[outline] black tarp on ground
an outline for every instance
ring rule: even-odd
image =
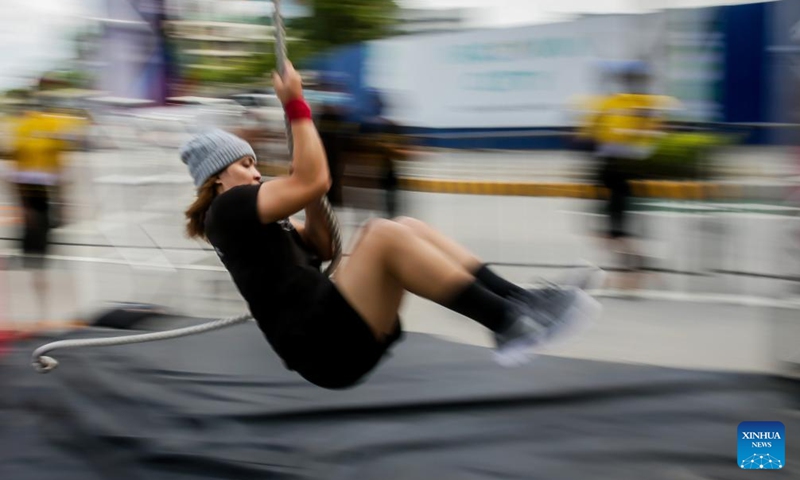
[[[788,479],[800,472],[800,414],[789,402],[798,385],[769,377],[698,372],[545,357],[523,368],[505,369],[492,364],[489,350],[446,342],[429,336],[411,334],[394,349],[394,353],[367,382],[354,390],[334,392],[317,389],[282,368],[252,323],[209,334],[158,343],[57,352],[62,367],[47,375],[35,374],[29,365],[29,353],[49,337],[17,344],[13,352],[0,360],[0,479],[234,479],[291,478],[380,480],[457,479],[720,479],[753,478],[754,474],[736,466],[737,425],[745,420],[779,420],[787,426],[787,467],[777,474]],[[117,335],[121,332],[95,329],[74,333],[72,337]]]

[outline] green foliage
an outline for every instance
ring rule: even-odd
[[[307,3],[312,13],[309,17],[286,19],[286,35],[291,39],[288,43],[289,57],[299,67],[303,67],[303,60],[333,47],[382,38],[392,34],[396,19],[398,7],[395,0],[309,0]],[[241,61],[225,60],[224,65],[232,68],[224,69],[185,67],[184,74],[193,81],[203,84],[232,85],[254,85],[271,83],[270,76],[275,67],[274,43],[264,43],[265,51]],[[203,59],[204,65],[218,66],[214,59]],[[183,58],[180,63],[197,63],[197,58]],[[171,44],[172,51],[179,51],[178,44]],[[260,18],[263,23],[271,23],[267,18]]]
[[[31,94],[31,90],[24,88],[14,88],[16,89],[11,89],[4,92],[3,95],[6,99],[23,100],[29,98]]]
[[[383,38],[391,35],[397,20],[398,5],[395,0],[308,0],[308,4],[313,13],[311,16],[298,18],[287,21],[287,31],[289,36],[302,38],[303,42],[291,44],[291,57],[299,61],[308,56],[338,46],[368,41]]]
[[[651,158],[642,165],[647,176],[653,176],[671,178],[696,178],[708,175],[707,166],[709,155],[714,148],[730,143],[731,139],[719,134],[695,132],[676,132],[665,136],[659,143]]]

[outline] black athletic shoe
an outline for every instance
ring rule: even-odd
[[[507,366],[520,365],[529,361],[528,351],[533,348],[545,346],[565,337],[567,333],[575,330],[580,326],[586,324],[600,312],[600,304],[582,290],[574,287],[561,287],[552,284],[539,288],[528,290],[524,293],[508,299],[514,306],[515,319],[510,327],[503,332],[495,333],[496,348],[495,353],[495,360],[502,365]]]

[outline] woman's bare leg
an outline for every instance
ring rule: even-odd
[[[472,274],[450,256],[422,237],[405,224],[379,219],[371,222],[366,226],[359,241],[350,256],[336,272],[334,280],[340,292],[368,323],[378,337],[382,338],[394,329],[403,293],[407,291],[438,303],[444,303],[475,280]]]
[[[524,295],[524,289],[500,276],[493,271],[478,257],[466,248],[429,225],[417,219],[406,217],[398,217],[395,221],[408,227],[417,235],[430,243],[457,262],[467,271],[477,278],[480,283],[494,293],[503,297],[507,297],[515,295]]]
[[[537,321],[541,308],[505,299],[500,291],[510,286],[519,289],[499,277],[493,278],[485,270],[478,259],[454,242],[424,226],[408,219],[397,222],[386,220],[376,220],[368,224],[347,262],[342,265],[334,278],[338,289],[348,302],[363,318],[378,339],[383,339],[396,328],[398,310],[406,290],[447,307],[480,323],[495,332],[498,360],[505,365],[524,363],[524,350],[545,340],[545,336],[567,325],[578,323],[584,314],[573,313],[575,303],[582,302],[578,312],[586,311],[586,301],[573,291],[546,301],[561,313],[544,324]],[[483,280],[490,280],[494,288],[483,285]],[[469,269],[478,267],[480,271],[473,275]]]
[[[397,217],[394,221],[409,228],[418,236],[429,242],[442,252],[454,260],[466,270],[471,273],[475,272],[485,263],[466,248],[429,225],[419,220],[409,217]]]

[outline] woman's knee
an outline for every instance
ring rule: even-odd
[[[363,229],[362,236],[363,242],[370,244],[386,245],[403,238],[411,233],[410,228],[406,225],[385,219],[377,218],[367,222]]]
[[[421,233],[430,228],[427,224],[417,219],[411,217],[403,216],[392,219],[393,222],[404,226],[410,228],[413,232]]]

